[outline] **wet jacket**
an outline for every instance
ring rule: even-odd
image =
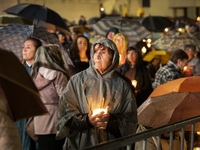
[[[112,63],[103,74],[100,75],[94,66],[93,60],[94,50],[93,51],[94,45],[92,47],[91,54],[90,67],[87,69],[71,77],[61,97],[59,105],[60,107],[58,116],[57,139],[61,139],[66,136],[66,139],[64,149],[79,149],[95,145],[102,142],[100,130],[96,128],[89,124],[88,117],[88,113],[93,110],[103,107],[104,109],[109,106],[110,119],[107,126],[107,129],[103,130],[104,136],[106,141],[130,134],[134,133],[136,128],[137,122],[137,111],[135,99],[130,87],[122,78],[117,75],[115,71],[118,66],[119,62],[119,54],[116,45],[110,40],[105,38],[99,40],[94,44],[100,43],[106,46],[115,51],[114,54]]]

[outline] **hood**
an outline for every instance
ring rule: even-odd
[[[113,33],[118,34],[119,33],[119,29],[115,28],[116,27],[112,27],[107,31],[106,35],[106,39],[110,31],[111,32],[115,32]]]
[[[32,67],[31,76],[33,80],[35,80],[38,73],[40,67],[44,67],[49,69],[56,70],[62,72],[69,80],[69,69],[64,57],[60,49],[60,47],[54,44],[47,44],[47,45],[39,47],[36,52],[33,65]]]
[[[136,69],[140,67],[142,65],[142,61],[143,61],[142,55],[139,49],[135,46],[130,46],[129,48],[128,46],[127,52],[128,54],[128,51],[134,49],[136,51],[137,55],[138,56],[136,66],[135,64]],[[126,71],[127,71],[130,66],[130,63],[126,57],[126,61],[120,68],[123,75]]]
[[[118,68],[119,62],[119,55],[117,47],[113,41],[106,38],[101,38],[103,39],[100,39],[97,41],[92,45],[91,54],[90,67],[96,75],[96,76],[100,77],[107,78],[111,77],[116,69]],[[94,54],[94,47],[97,43],[98,45],[98,43],[110,48],[110,49],[114,50],[114,54],[113,58],[112,63],[104,72],[104,73],[100,75],[96,69],[95,70],[93,58]]]

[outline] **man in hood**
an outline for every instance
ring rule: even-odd
[[[92,47],[91,54],[90,67],[87,69],[73,76],[70,80],[61,97],[59,104],[59,108],[57,132],[57,139],[61,139],[67,137],[63,149],[80,149],[95,145],[99,143],[131,134],[135,133],[137,122],[137,110],[135,98],[132,92],[130,87],[122,78],[118,76],[115,70],[117,69],[119,62],[119,54],[116,46],[113,41],[106,38],[97,41]],[[95,115],[94,113],[96,109],[103,109]]]

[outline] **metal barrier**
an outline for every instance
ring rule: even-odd
[[[196,116],[198,117],[195,117],[182,121],[171,124],[157,128],[151,129],[150,130],[135,134],[127,136],[113,140],[103,143],[99,144],[95,146],[85,148],[84,150],[110,150],[119,148],[124,147],[126,147],[127,150],[130,150],[133,143],[143,140],[143,150],[146,150],[146,142],[148,138],[154,137],[156,136],[158,140],[157,150],[160,150],[161,143],[160,145],[161,138],[161,134],[165,133],[170,132],[170,136],[169,149],[172,150],[173,138],[173,131],[177,129],[181,128],[182,133],[181,140],[181,150],[185,149],[184,148],[184,140],[185,126],[192,125],[191,128],[191,141],[190,150],[193,150],[194,144],[194,139],[195,123],[200,122],[200,116]]]

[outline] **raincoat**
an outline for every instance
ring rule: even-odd
[[[103,107],[104,109],[109,106],[110,119],[107,126],[107,129],[103,130],[103,133],[106,141],[117,138],[115,135],[115,132],[120,132],[121,137],[126,135],[135,133],[137,122],[137,110],[135,98],[131,91],[130,87],[122,78],[118,76],[115,70],[118,66],[119,62],[119,54],[116,46],[110,39],[105,38],[97,41],[92,47],[91,54],[90,67],[87,69],[71,77],[61,97],[59,104],[58,124],[57,129],[57,139],[61,139],[66,136],[66,139],[64,149],[81,149],[89,146],[93,146],[103,141],[102,140],[100,130],[87,123],[89,122],[87,116],[90,111]],[[111,66],[106,69],[103,74],[100,75],[94,66],[93,58],[94,52],[94,46],[98,43],[102,44],[114,50],[114,54]],[[76,120],[74,125],[81,127],[78,129],[72,129],[66,126],[67,123],[78,115],[82,116],[80,120]],[[113,132],[109,129],[115,129],[115,131]]]

